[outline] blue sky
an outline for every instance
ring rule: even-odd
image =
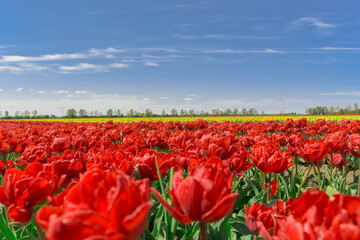
[[[131,107],[141,112],[150,107],[155,113],[165,109],[169,113],[171,108],[203,110],[251,107],[266,113],[279,113],[282,107],[280,95],[286,95],[286,111],[305,112],[305,108],[320,105],[337,105],[344,107],[360,100],[360,17],[358,13],[359,1],[332,0],[292,1],[288,0],[168,1],[97,1],[93,0],[75,1],[17,1],[5,0],[0,2],[0,111],[10,111],[37,110],[41,113],[53,113],[60,115],[60,107],[104,111],[110,108],[128,111]]]

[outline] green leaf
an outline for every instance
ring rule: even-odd
[[[0,218],[0,229],[1,231],[4,235],[7,240],[16,240],[16,238],[13,232],[12,231],[5,222],[3,218]]]
[[[328,196],[329,194],[330,199],[331,197],[332,199],[334,194],[338,194],[339,192],[335,189],[330,186],[327,186],[325,191]]]

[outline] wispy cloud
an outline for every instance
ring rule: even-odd
[[[336,51],[337,50],[352,51],[359,51],[360,49],[360,48],[344,47],[323,47],[319,49],[322,50],[326,50],[330,51],[332,50]]]
[[[360,91],[338,91],[336,92],[320,93],[320,95],[325,96],[340,96],[355,97],[359,97],[360,95]]]
[[[184,101],[190,101],[195,100],[193,98],[189,97],[185,98],[184,97]]]
[[[319,20],[319,18],[313,17],[303,17],[298,19],[293,22],[292,23],[293,26],[297,26],[308,25],[313,26],[319,29],[328,29],[335,28],[339,27],[339,24],[327,23],[323,21]]]
[[[108,66],[108,67],[113,68],[126,68],[130,66],[130,64],[118,63],[113,63],[109,65]]]
[[[208,50],[204,50],[201,52],[206,53],[221,53],[238,54],[252,54],[273,53],[277,54],[278,53],[287,53],[284,51],[272,49],[265,49],[261,50],[257,49],[253,50],[245,50],[227,49],[210,49]]]
[[[4,90],[5,89],[0,89],[0,92],[3,92]]]
[[[16,92],[21,92],[25,89],[21,87],[20,87],[16,89]]]
[[[163,100],[167,100],[169,98],[167,97],[161,97],[158,99]]]
[[[37,92],[40,94],[44,94],[46,92],[42,90],[41,90]]]
[[[267,36],[250,36],[246,35],[242,36],[236,35],[216,34],[210,34],[196,35],[176,34],[171,35],[175,38],[186,40],[208,39],[216,39],[229,40],[242,39],[247,40],[245,39],[252,40],[262,40],[278,38],[279,37]]]
[[[114,48],[100,49],[91,48],[85,53],[64,53],[48,54],[37,56],[32,56],[10,55],[2,55],[0,59],[0,63],[21,62],[46,61],[54,61],[65,60],[84,59],[96,57],[99,57],[112,58],[114,53],[122,52],[123,50]]]
[[[57,90],[59,91],[55,91],[54,94],[67,94],[68,92],[69,91],[61,90]]]
[[[151,66],[156,67],[160,66],[160,64],[152,62],[145,62],[144,65],[147,66]]]
[[[22,72],[23,70],[22,68],[14,66],[0,66],[0,72],[4,71],[8,71],[15,72],[15,73],[18,72]]]
[[[106,70],[103,66],[94,64],[84,63],[80,63],[75,65],[69,66],[60,66],[59,69],[63,71],[82,71],[86,70],[101,71],[106,71]]]
[[[85,90],[78,90],[74,92],[76,93],[74,94],[86,94],[91,93],[89,91]]]
[[[129,64],[119,63],[114,63],[106,65],[95,64],[85,63],[79,63],[79,64],[68,66],[60,66],[59,69],[62,73],[77,72],[105,72],[109,71],[109,68],[126,68],[130,66]]]

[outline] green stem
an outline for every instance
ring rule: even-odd
[[[320,168],[321,170],[320,161],[317,165],[318,175],[318,189],[321,190],[321,181],[322,183],[321,178],[321,173]]]
[[[312,169],[313,165],[311,164],[309,169],[307,173],[306,172],[306,176],[303,181],[300,185],[298,190],[296,196],[299,196],[299,194],[301,190],[301,189],[307,180]]]
[[[331,187],[332,183],[332,179],[334,166],[333,159],[333,154],[332,152],[330,156],[331,162],[330,177],[329,184]]]
[[[271,186],[271,173],[269,173],[268,187],[267,198],[267,202],[271,201],[270,200],[270,196]]]
[[[277,198],[280,199],[281,199],[280,184],[279,175],[281,173],[276,174],[277,179],[276,180],[278,189],[277,192]]]
[[[200,240],[207,240],[207,224],[203,222],[199,222],[200,228]]]
[[[45,234],[44,233],[36,221],[37,220],[34,220],[35,226],[38,236],[39,240],[46,240]]]
[[[295,155],[295,171],[294,180],[297,176],[298,170],[298,157],[299,156]]]
[[[233,191],[234,193],[240,183],[242,178],[238,177],[238,179],[234,185],[233,185],[231,193],[232,192],[233,194]]]

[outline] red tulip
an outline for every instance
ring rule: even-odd
[[[150,181],[146,179],[137,181],[121,172],[106,172],[97,168],[93,168],[85,173],[77,184],[71,187],[64,198],[61,206],[46,206],[40,209],[35,217],[40,226],[46,229],[46,235],[48,240],[59,240],[65,239],[69,240],[86,239],[118,239],[125,240],[138,239],[145,227],[146,217],[152,205],[150,201]]]
[[[270,196],[273,197],[277,191],[278,189],[277,183],[273,180],[272,182],[271,180],[270,189]],[[268,184],[264,184],[264,187],[261,189],[266,189],[268,188]]]
[[[267,205],[263,204],[254,203],[253,206],[252,204],[248,210],[246,205],[245,204],[244,208],[246,216],[246,224],[250,231],[257,234],[264,228],[268,231],[272,231],[274,227],[274,223],[273,218],[274,211],[271,207],[267,207],[265,206]]]
[[[315,137],[311,139],[309,139],[305,140],[299,144],[299,149],[300,155],[304,160],[308,162],[312,162],[316,165],[321,164],[321,160],[327,156],[328,152],[328,147],[322,140],[316,141]]]
[[[279,150],[275,145],[266,144],[268,145],[254,145],[251,149],[252,154],[250,156],[256,166],[262,171],[266,173],[279,173],[283,172],[287,169],[293,164],[292,161],[293,157],[289,154],[284,151]]]
[[[44,171],[43,166],[39,163],[35,162],[27,166],[24,171],[14,168],[7,171],[4,177],[4,186],[0,186],[0,202],[9,207],[7,212],[12,221],[23,222],[30,220],[34,206],[41,204],[46,201],[47,196],[54,194],[57,188],[55,180],[53,176]]]
[[[175,172],[173,179],[173,189],[169,190],[174,206],[171,206],[167,201],[163,199],[161,195],[157,190],[153,188],[152,191],[156,197],[166,209],[172,217],[184,224],[189,224],[194,221],[199,221],[205,223],[209,223],[217,221],[224,217],[232,210],[236,200],[237,194],[231,193],[233,176],[230,172],[226,172],[223,170],[219,170],[214,166],[207,165],[198,167],[190,176],[184,179],[181,171]]]

